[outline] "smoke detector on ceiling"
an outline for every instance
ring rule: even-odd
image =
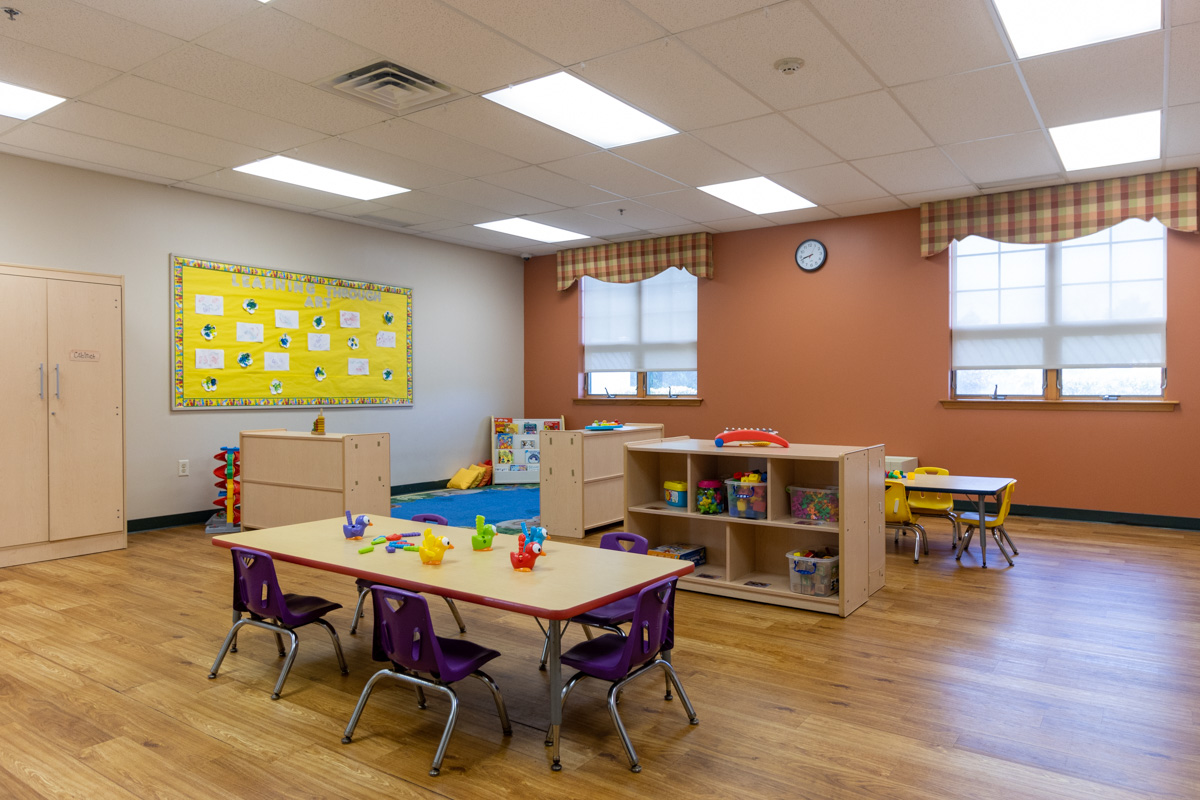
[[[773,66],[776,70],[786,75],[790,75],[795,73],[802,69],[805,63],[803,59],[794,57],[782,58],[776,61]]]

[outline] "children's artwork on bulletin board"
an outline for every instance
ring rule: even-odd
[[[538,483],[540,479],[540,446],[539,431],[544,430],[563,430],[563,418],[542,418],[528,419],[501,417],[492,417],[491,440],[493,467],[493,482],[498,484],[513,483]]]
[[[173,256],[173,409],[362,405],[412,405],[412,295],[407,288]]]

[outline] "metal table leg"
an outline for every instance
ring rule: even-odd
[[[980,550],[981,554],[982,568],[987,568],[986,559],[986,536],[985,495],[981,493],[978,497],[979,528],[978,529]]]
[[[562,719],[562,673],[560,657],[562,631],[559,620],[548,620],[549,646],[547,669],[549,677],[550,707],[550,732],[552,761],[551,770],[561,772],[560,751],[560,735]]]

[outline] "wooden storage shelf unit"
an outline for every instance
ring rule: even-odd
[[[674,439],[658,442],[629,444],[626,448],[625,484],[626,530],[648,538],[652,546],[675,543],[697,544],[706,547],[706,563],[680,580],[679,588],[847,616],[884,585],[883,444],[865,448],[793,444],[787,448],[716,447],[712,440]],[[696,481],[731,478],[734,473],[760,469],[767,473],[767,502],[765,519],[746,519],[728,514],[706,515],[696,512]],[[790,591],[787,553],[836,546],[839,554],[839,593],[830,597],[815,597]],[[791,517],[788,485],[818,488],[835,487],[839,495],[839,518],[836,523],[815,523]],[[671,506],[664,501],[664,481],[685,481],[688,487],[687,508]]]
[[[241,431],[241,511],[243,528],[265,528],[339,517],[349,510],[356,515],[364,513],[385,516],[390,515],[390,433],[349,434],[329,433],[322,435],[279,429]]]

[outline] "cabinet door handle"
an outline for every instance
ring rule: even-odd
[[[39,363],[39,399],[44,399],[44,362]]]
[[[55,368],[56,382],[56,386],[55,395],[56,399],[60,399],[60,383],[59,364],[56,363]]]

